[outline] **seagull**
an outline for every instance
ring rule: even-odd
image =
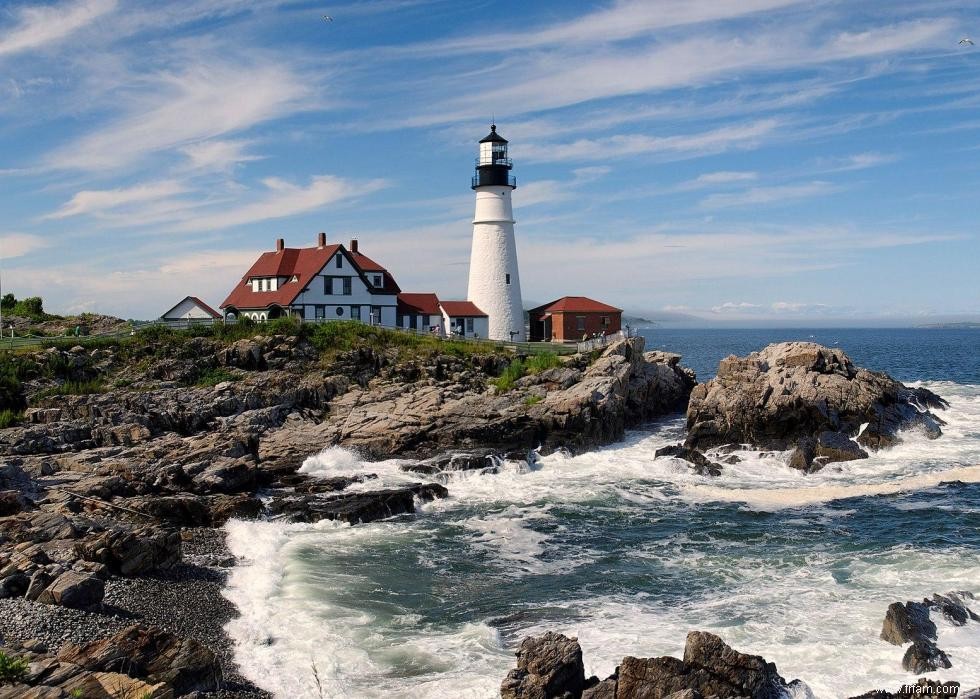
[[[333,18],[331,16],[327,15],[323,15],[322,17],[323,21],[328,22],[333,22]]]
[[[959,41],[959,45],[970,45],[970,46],[974,45],[974,41],[968,37],[964,37]]]

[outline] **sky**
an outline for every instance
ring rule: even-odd
[[[609,0],[602,2],[479,0],[369,0],[339,4],[281,0],[63,0],[51,3],[0,1],[0,284],[18,297],[41,295],[49,312],[102,312],[129,318],[155,318],[187,294],[218,306],[261,251],[274,249],[276,237],[295,247],[314,245],[319,230],[335,243],[359,239],[361,251],[387,266],[405,291],[434,291],[444,298],[465,298],[474,197],[469,187],[478,142],[494,119],[509,143],[518,185],[513,197],[525,306],[567,295],[588,295],[646,317],[712,324],[902,324],[980,319],[980,3],[937,0]]]

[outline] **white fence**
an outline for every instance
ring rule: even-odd
[[[626,334],[621,330],[614,333],[601,336],[577,343],[577,352],[584,354],[607,346],[621,340],[626,339]]]

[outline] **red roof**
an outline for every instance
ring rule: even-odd
[[[346,251],[341,244],[332,244],[321,247],[299,248],[286,248],[282,250],[262,253],[221,305],[221,308],[233,307],[240,308],[266,308],[272,305],[289,306],[339,250],[343,252],[353,261],[355,268],[363,278],[366,272],[383,275],[383,285],[377,288],[365,278],[369,290],[373,293],[398,294],[399,288],[389,271],[363,254]],[[276,291],[253,291],[250,280],[257,277],[276,277],[285,278]],[[291,281],[295,275],[298,281]]]
[[[432,293],[410,293],[405,292],[398,294],[397,299],[398,313],[411,313],[429,315],[441,315],[440,304],[439,300],[436,294]]]
[[[565,296],[545,305],[530,310],[531,313],[543,313],[547,312],[558,313],[622,313],[621,309],[594,300],[586,297],[576,296]]]
[[[447,315],[451,317],[487,317],[487,314],[482,311],[470,301],[443,301],[440,305]]]

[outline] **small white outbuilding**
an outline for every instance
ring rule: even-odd
[[[189,320],[199,320],[203,319],[214,320],[222,318],[221,314],[197,297],[193,296],[187,296],[163,314],[161,315],[161,319],[166,321]]]

